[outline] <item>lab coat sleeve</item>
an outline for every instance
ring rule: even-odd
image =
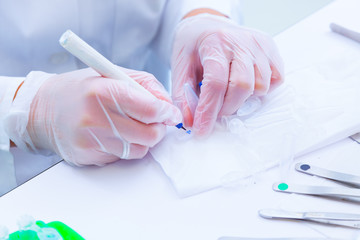
[[[162,18],[162,22],[159,29],[157,36],[154,40],[154,50],[159,57],[168,68],[170,68],[170,59],[175,32],[177,25],[186,14],[195,9],[202,8],[209,8],[217,11],[222,13],[237,22],[241,24],[241,9],[240,5],[239,0],[227,0],[223,1],[215,0],[184,0],[180,1],[176,0],[168,0],[164,9]]]
[[[183,16],[195,9],[203,8],[207,8],[215,10],[227,16],[235,21],[239,23],[241,23],[241,11],[240,0],[226,0],[222,1],[216,0],[185,0],[181,1],[183,2],[181,9],[181,15]]]
[[[14,95],[18,87],[25,78],[7,77],[0,76],[0,196],[5,193],[17,186],[15,175],[14,160],[11,156],[10,149],[10,139],[5,129],[4,123],[4,119],[10,110],[12,103]]]
[[[10,143],[9,137],[5,131],[4,124],[4,117],[9,113],[13,99],[14,96],[17,89],[21,83],[22,82],[23,82],[25,78],[12,77],[8,77],[0,76],[0,150],[7,151],[9,151]]]
[[[37,71],[33,71],[28,74],[24,80],[24,84],[19,89],[16,97],[5,115],[3,119],[3,126],[5,131],[10,139],[21,149],[33,152],[37,152],[26,129],[27,125],[32,101],[43,83],[52,76],[55,75]]]

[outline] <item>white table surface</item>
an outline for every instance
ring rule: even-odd
[[[58,220],[67,224],[87,239],[215,239],[224,236],[263,237],[323,237],[328,236],[347,239],[356,239],[358,231],[353,229],[294,221],[267,220],[258,216],[257,211],[264,208],[279,208],[292,210],[360,212],[359,204],[331,200],[321,198],[274,192],[271,187],[274,182],[280,180],[280,170],[276,167],[256,177],[255,183],[244,187],[221,188],[184,199],[178,197],[171,184],[158,164],[148,155],[144,159],[131,161],[122,161],[102,167],[92,167],[74,168],[62,162],[0,198],[0,225],[5,225],[15,232],[17,218],[25,214],[31,215],[35,218],[47,222]],[[355,28],[359,21],[360,0],[338,0],[279,35],[275,39],[285,60],[287,72],[300,67],[326,60],[329,55],[345,51],[360,52],[360,45],[330,32],[328,26],[333,21]],[[360,172],[360,145],[348,138],[337,143],[299,158],[293,162],[306,161],[320,166],[344,171],[355,174]],[[329,185],[335,184],[328,181],[296,172],[292,165],[286,179],[290,182]]]

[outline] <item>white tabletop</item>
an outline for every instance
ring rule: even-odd
[[[16,219],[24,214],[28,214],[39,220],[47,222],[58,220],[67,224],[87,239],[215,239],[224,236],[263,237],[323,237],[328,236],[347,239],[354,239],[358,232],[352,229],[293,221],[267,220],[258,216],[257,211],[264,208],[279,208],[292,210],[360,212],[357,204],[299,195],[274,192],[271,187],[274,181],[278,181],[280,176],[278,167],[258,176],[253,184],[247,186],[230,188],[221,188],[187,198],[179,198],[168,179],[158,164],[148,155],[144,159],[131,161],[122,161],[102,167],[92,167],[74,168],[62,162],[9,193],[0,198],[0,224],[8,226],[12,231],[16,230]],[[357,17],[360,4],[357,0],[338,0],[276,37],[281,52],[284,57],[288,72],[299,67],[326,60],[331,45],[332,54],[343,51],[360,51],[360,45],[329,32],[328,25],[334,21],[352,27]],[[321,166],[344,171],[355,174],[359,173],[360,165],[356,162],[360,155],[360,145],[348,138],[337,143],[299,158],[294,162],[305,161]],[[286,179],[290,182],[314,183],[325,185],[334,185],[328,181],[296,172],[291,165]]]

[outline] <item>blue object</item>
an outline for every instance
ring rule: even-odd
[[[191,130],[187,130],[185,129],[187,128],[183,127],[183,123],[180,123],[174,126],[178,128],[178,129],[182,129],[186,131],[187,134],[191,134]]]
[[[202,82],[202,81],[198,83],[200,84],[198,84],[200,88],[202,86]]]
[[[310,167],[308,164],[304,164],[300,166],[301,169],[305,171],[311,168]]]

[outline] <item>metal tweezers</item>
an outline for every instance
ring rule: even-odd
[[[345,173],[330,170],[314,166],[309,164],[303,163],[300,163],[296,164],[295,169],[300,172],[320,177],[329,179],[347,184],[348,184],[354,187],[360,188],[360,176],[353,175]]]
[[[248,237],[250,238],[244,237],[231,237],[223,236],[225,237],[221,237],[217,240],[326,240],[344,240],[344,239],[326,238],[315,238],[301,237],[303,238],[297,237],[291,237],[273,238],[267,238],[269,237],[263,238],[256,238]]]
[[[281,210],[271,209],[264,209],[259,211],[259,215],[264,218],[287,219],[303,220],[308,221],[316,222],[326,224],[330,224],[344,226],[354,228],[360,228],[360,214],[343,213],[333,212],[294,212]]]
[[[273,184],[273,190],[281,192],[294,193],[327,197],[335,198],[352,201],[360,202],[360,177],[358,176],[329,170],[304,163],[298,163],[295,167],[297,171],[304,173],[332,180],[351,186],[350,188],[344,187],[315,186],[310,185],[292,184],[277,182]]]
[[[320,196],[337,198],[354,201],[360,201],[360,177],[355,175],[334,171],[318,167],[305,163],[298,163],[295,167],[296,170],[303,173],[328,179],[347,184],[353,187],[339,187],[317,186],[294,184],[289,184],[282,182],[277,182],[273,184],[273,190],[281,192],[302,194]],[[264,218],[289,219],[304,220],[326,224],[330,224],[356,228],[360,228],[360,214],[346,213],[322,212],[295,212],[272,209],[259,210],[259,215]]]
[[[349,29],[334,23],[331,23],[330,25],[330,29],[334,32],[339,34],[343,36],[358,42],[360,43],[360,33]]]

